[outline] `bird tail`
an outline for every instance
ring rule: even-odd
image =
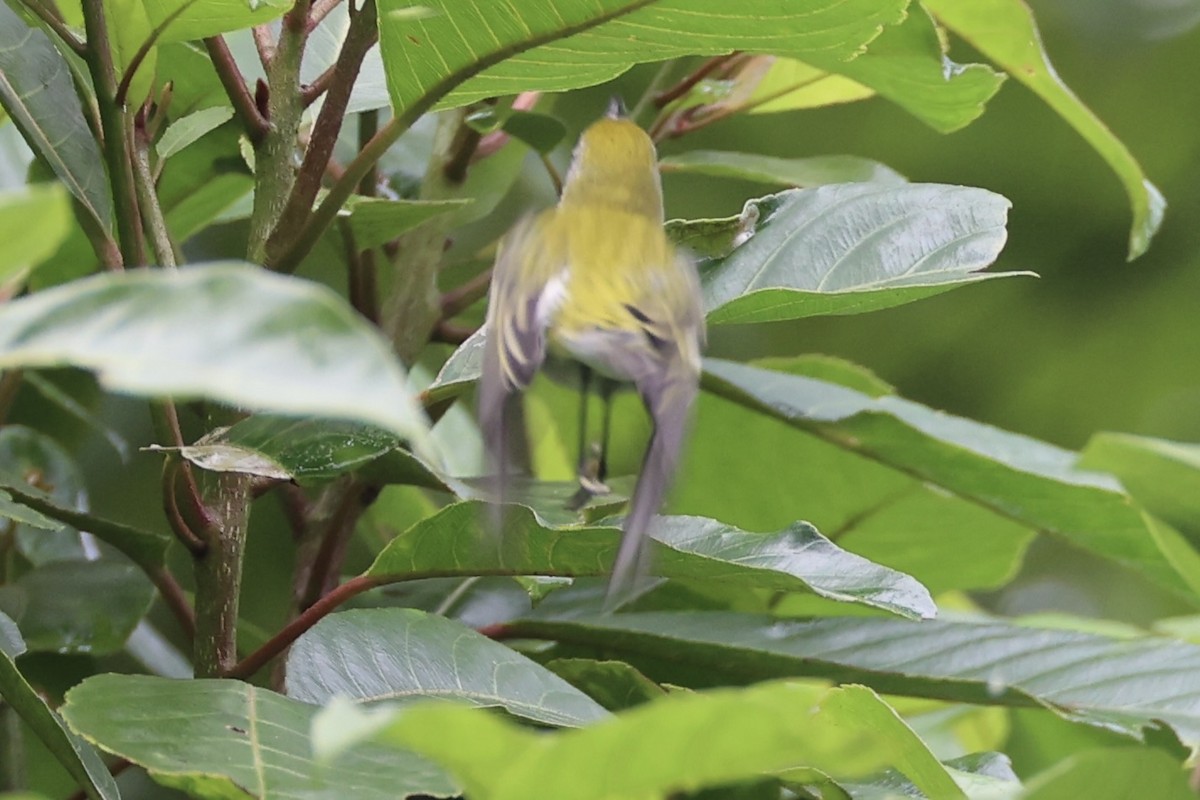
[[[678,462],[692,406],[698,391],[698,377],[683,368],[670,371],[665,377],[637,386],[652,419],[653,429],[624,526],[624,531],[607,592],[607,605],[611,607],[632,594],[649,571],[648,532],[651,521],[660,509]]]

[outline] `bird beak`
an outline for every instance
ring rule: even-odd
[[[606,116],[611,119],[625,119],[629,115],[623,98],[619,95],[613,95],[606,111]]]

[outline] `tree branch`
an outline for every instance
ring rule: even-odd
[[[342,584],[319,600],[291,621],[266,643],[236,664],[225,673],[225,677],[245,680],[251,677],[281,653],[306,631],[339,606],[355,596],[390,581],[366,576],[358,576]]]
[[[254,99],[222,36],[215,36],[204,39],[204,44],[224,89],[251,142],[256,145],[261,142],[267,132],[269,123],[259,111]]]
[[[138,213],[131,158],[124,111],[116,102],[116,76],[102,0],[83,0],[82,8],[88,45],[85,51],[85,58],[93,83],[100,118],[105,158],[112,188],[119,246],[124,267],[140,266],[144,261],[141,232],[137,223]]]
[[[327,166],[332,156],[352,90],[367,52],[377,39],[375,0],[366,0],[363,7],[353,18],[334,67],[325,98],[309,139],[309,144],[287,201],[277,223],[268,240],[266,251],[269,263],[272,255],[286,248],[309,218]]]

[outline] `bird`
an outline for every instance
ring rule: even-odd
[[[520,218],[500,244],[493,270],[486,320],[486,335],[477,400],[479,425],[496,487],[495,500],[503,504],[520,396],[540,369],[559,379],[574,377],[581,389],[579,490],[571,505],[581,505],[593,495],[603,493],[611,395],[617,388],[632,385],[649,413],[652,430],[623,525],[623,535],[609,578],[608,599],[625,597],[648,572],[648,529],[663,502],[677,467],[699,385],[702,352],[706,335],[700,284],[693,259],[673,245],[665,234],[662,192],[654,143],[643,129],[626,117],[616,100],[605,115],[586,128],[578,140],[557,206]],[[599,452],[585,446],[587,394],[594,388],[606,406]]]

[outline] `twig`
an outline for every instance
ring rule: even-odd
[[[635,121],[652,105],[660,87],[675,66],[675,60],[663,61],[641,95],[628,114],[628,118]]]
[[[459,286],[444,293],[441,299],[442,320],[449,320],[461,313],[487,294],[491,283],[492,269],[489,267]]]
[[[198,0],[189,0],[177,8],[157,25],[141,44],[128,63],[117,87],[115,97],[118,106],[125,106],[128,91],[135,74],[166,29],[183,13]]]
[[[223,87],[251,142],[257,145],[267,133],[269,123],[261,113],[222,36],[214,36],[204,39],[204,44]]]
[[[336,64],[329,67],[310,83],[301,87],[300,93],[302,105],[306,108],[311,105],[323,94],[327,91],[336,71]]]
[[[428,111],[448,92],[463,81],[526,49],[586,30],[649,5],[654,0],[633,0],[615,11],[590,17],[586,22],[555,29],[553,33],[526,39],[520,48],[502,48],[490,53],[432,87],[396,114],[346,168],[344,176],[333,185],[323,201],[306,220],[298,232],[294,231],[276,252],[270,254],[264,263],[274,271],[292,273],[324,233],[362,178],[400,136],[407,131],[418,118]]]
[[[728,61],[740,55],[739,50],[725,55],[714,57],[707,60],[696,70],[669,89],[656,95],[652,101],[656,108],[662,109],[691,90],[697,84]]]
[[[258,25],[253,27],[252,34],[261,65],[262,64],[264,71],[268,70],[275,51],[275,44],[271,39],[271,31],[269,25]]]
[[[6,422],[23,380],[23,369],[10,369],[4,371],[0,378],[0,426]]]
[[[339,606],[355,596],[383,584],[388,583],[387,579],[370,576],[358,576],[338,586],[292,620],[273,637],[226,672],[224,676],[244,680],[251,677],[281,653],[306,631]]]
[[[37,0],[22,0],[22,5],[36,16],[52,30],[64,44],[82,58],[86,52],[86,44],[77,37],[65,24],[59,17]]]
[[[314,124],[307,149],[283,210],[268,239],[267,246],[268,265],[273,254],[286,248],[311,215],[313,204],[321,184],[321,179],[330,160],[340,131],[352,90],[367,52],[377,39],[375,0],[366,0],[363,7],[353,18],[335,65],[321,110]]]
[[[172,573],[165,566],[149,576],[157,589],[166,606],[175,617],[189,642],[193,641],[195,634],[195,616],[194,611],[184,592]]]
[[[137,224],[138,212],[129,144],[123,111],[116,101],[116,77],[103,3],[98,0],[84,0],[82,8],[88,45],[84,55],[93,82],[103,136],[104,153],[112,188],[119,246],[124,266],[130,267],[141,265],[144,261],[140,228]]]
[[[348,275],[350,302],[363,316],[374,324],[378,325],[380,316],[379,311],[376,252],[374,248],[358,249],[353,232],[347,219],[342,230],[347,249]],[[361,150],[378,131],[379,114],[377,110],[367,110],[358,115],[358,145]],[[377,196],[379,187],[379,169],[375,164],[362,178],[359,184],[359,194],[368,197]]]
[[[178,504],[176,491],[180,469],[180,460],[172,454],[168,454],[161,479],[163,510],[169,526],[176,537],[193,556],[198,558],[203,556],[208,548],[206,540],[195,533],[181,513]]]
[[[361,508],[360,496],[363,487],[352,479],[344,488],[339,502],[322,536],[320,545],[312,559],[305,587],[299,599],[299,608],[302,612],[319,600],[326,592],[326,586],[339,574],[342,561],[340,554],[344,549],[344,541],[353,530],[354,523]]]
[[[159,266],[170,269],[177,268],[175,244],[171,240],[165,217],[158,199],[151,170],[149,153],[150,144],[142,118],[140,126],[136,120],[133,140],[133,160],[135,181],[142,218],[143,228],[149,233],[149,240]]]
[[[454,345],[461,345],[477,331],[476,327],[458,325],[445,321],[438,321],[432,333],[432,340],[442,343]]]
[[[336,6],[340,4],[341,0],[314,0],[311,7],[308,18],[308,31],[312,32]],[[354,7],[351,5],[352,12]]]

